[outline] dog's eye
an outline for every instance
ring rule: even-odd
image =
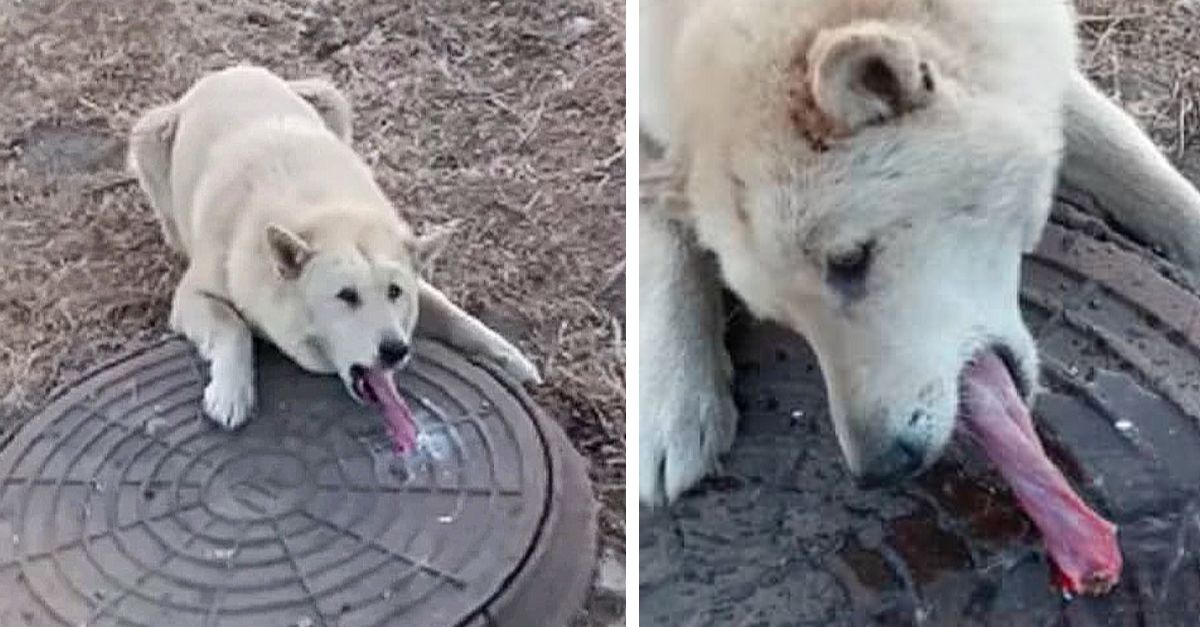
[[[342,288],[336,295],[336,297],[352,307],[357,307],[360,303],[360,298],[358,292],[353,288]]]
[[[400,297],[402,293],[402,289],[396,284],[393,283],[388,285],[387,292],[387,296],[389,299],[394,301]]]
[[[859,282],[865,278],[874,256],[874,242],[868,241],[849,250],[831,255],[827,261],[828,279],[831,283],[840,284]]]

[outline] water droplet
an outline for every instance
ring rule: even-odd
[[[143,430],[146,435],[152,437],[167,426],[167,422],[165,419],[156,417],[147,420],[143,426]]]
[[[230,547],[221,549],[211,548],[206,550],[204,554],[206,559],[218,561],[227,561],[233,558],[237,551],[237,547]]]
[[[1121,419],[1116,421],[1114,425],[1117,430],[1123,431],[1127,431],[1132,429],[1134,425],[1130,420],[1125,419]]]
[[[443,523],[449,523],[454,520],[453,516],[444,515],[438,517],[438,522]]]

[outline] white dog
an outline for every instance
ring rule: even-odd
[[[718,289],[727,284],[757,316],[776,320],[802,334],[813,346],[824,373],[835,428],[850,472],[866,486],[888,483],[918,472],[936,460],[958,423],[1029,403],[1037,386],[1037,355],[1018,306],[1021,255],[1035,246],[1048,216],[1057,179],[1093,193],[1127,231],[1162,245],[1174,261],[1200,272],[1200,194],[1174,170],[1132,120],[1088,83],[1077,67],[1072,9],[1063,0],[642,0],[640,29],[642,130],[665,148],[676,203],[656,203],[640,215],[640,495],[647,504],[672,500],[714,469],[737,429]]]
[[[251,332],[267,338],[304,369],[319,373],[338,373],[353,397],[388,410],[398,401],[389,371],[406,363],[413,331],[439,339],[469,354],[494,360],[521,382],[539,382],[538,370],[514,346],[448,301],[445,296],[420,277],[420,269],[445,246],[448,227],[417,238],[382,192],[365,163],[350,147],[351,111],[345,96],[320,79],[287,82],[261,68],[237,67],[207,75],[177,102],[148,111],[134,126],[130,143],[130,164],[159,218],[168,243],[188,256],[190,263],[173,297],[170,326],[191,340],[211,366],[211,380],[204,392],[205,414],[227,429],[245,423],[254,404]]]

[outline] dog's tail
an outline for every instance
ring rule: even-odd
[[[321,117],[325,125],[344,142],[349,143],[351,139],[353,118],[353,109],[347,97],[330,82],[319,77],[299,80],[288,81],[288,86],[315,109]]]
[[[174,105],[166,105],[152,109],[142,116],[133,126],[129,142],[128,166],[149,198],[160,222],[164,236],[169,246],[180,252],[186,252],[173,216],[170,176],[171,152],[178,120],[178,114]]]

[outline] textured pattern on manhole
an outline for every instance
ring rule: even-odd
[[[271,349],[258,347],[259,412],[241,431],[226,434],[198,415],[205,372],[187,343],[171,341],[105,369],[63,395],[22,430],[0,456],[0,625],[387,625],[526,624],[531,606],[563,624],[581,606],[594,564],[594,510],[581,462],[555,425],[548,431],[522,394],[436,344],[421,343],[413,366],[400,375],[400,384],[423,428],[421,452],[403,463],[391,453],[381,418],[349,400],[337,378],[305,375]]]
[[[1039,341],[1046,389],[1034,411],[1046,447],[1087,500],[1118,525],[1126,565],[1121,584],[1107,597],[1066,601],[1050,589],[1048,569],[1038,537],[1001,480],[973,453],[957,448],[919,480],[889,491],[859,491],[847,476],[826,409],[822,380],[814,357],[801,340],[777,328],[741,320],[731,327],[729,342],[737,370],[736,393],[742,413],[738,439],[722,473],[669,509],[641,514],[641,618],[645,625],[990,625],[1197,626],[1200,604],[1200,300],[1171,277],[1172,270],[1076,208],[1087,200],[1080,198],[1059,205],[1037,253],[1025,262],[1022,296],[1027,321]]]

